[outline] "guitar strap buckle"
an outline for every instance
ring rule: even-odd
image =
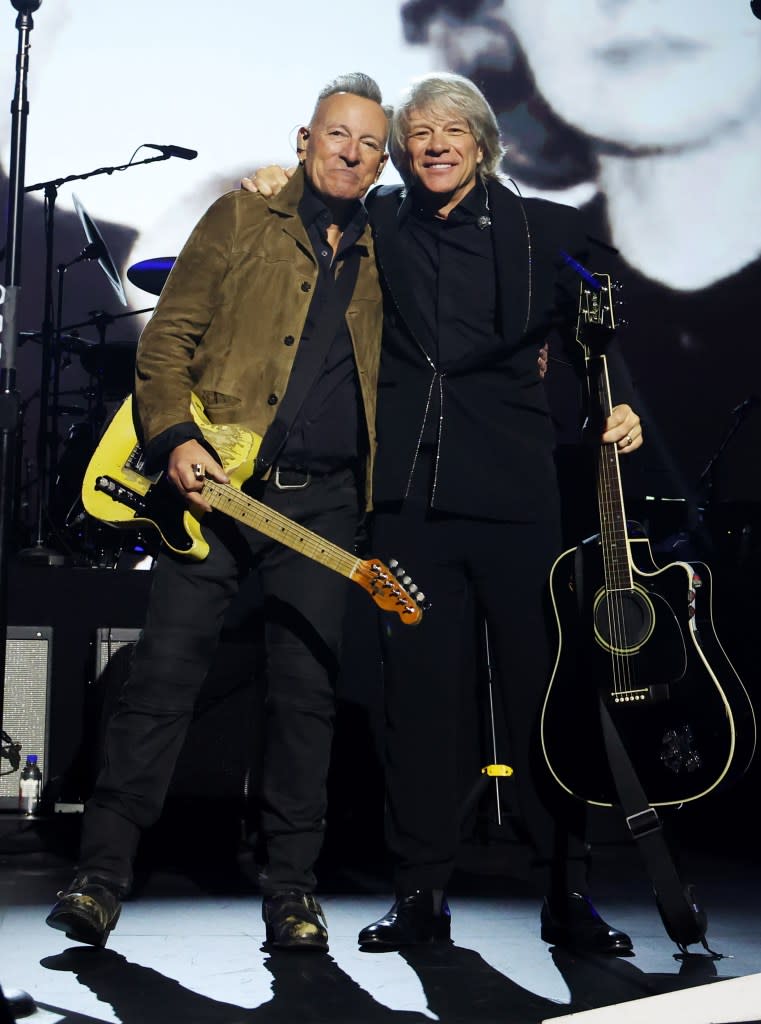
[[[630,832],[635,840],[637,840],[660,829],[661,825],[660,820],[656,812],[651,806],[644,810],[626,817],[626,822]]]

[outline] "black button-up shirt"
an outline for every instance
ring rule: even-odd
[[[281,465],[318,471],[346,466],[356,461],[366,448],[366,432],[363,428],[358,380],[351,339],[344,315],[328,350],[323,367],[309,390],[297,415],[285,444],[276,461]],[[338,264],[357,242],[365,228],[367,217],[363,206],[358,201],[356,211],[344,230],[335,256],[327,240],[327,229],[331,223],[331,215],[319,196],[307,183],[298,210],[310,240],[318,266],[318,277],[288,386],[300,387],[304,371],[302,355],[321,317],[329,313],[331,304],[337,301],[335,272]],[[286,344],[293,343],[293,339],[285,339]]]
[[[445,219],[440,219],[418,202],[414,190],[409,193],[400,210],[400,237],[406,253],[408,271],[420,314],[429,334],[424,342],[436,370],[443,375],[453,375],[496,360],[505,347],[496,322],[497,297],[492,233],[486,192],[479,181]],[[422,441],[427,446],[437,442],[440,411],[438,387],[434,389]]]

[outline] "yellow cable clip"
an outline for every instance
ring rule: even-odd
[[[514,773],[513,768],[507,765],[501,764],[490,764],[481,769],[481,773],[491,777],[511,777]]]

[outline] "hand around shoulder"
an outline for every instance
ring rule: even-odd
[[[297,170],[297,167],[284,168],[278,165],[267,165],[269,166],[252,171],[250,175],[241,179],[241,188],[249,192],[258,193],[267,198],[271,198],[277,196]]]

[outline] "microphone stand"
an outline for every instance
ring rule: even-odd
[[[715,468],[730,442],[748,415],[759,403],[757,396],[751,396],[739,405],[733,412],[733,421],[716,450],[712,455],[698,478],[696,490],[705,494],[705,508],[710,511],[714,501]]]
[[[5,282],[0,288],[0,443],[0,598],[0,736],[5,746],[0,744],[0,760],[16,746],[2,728],[4,688],[7,650],[8,588],[8,558],[16,495],[15,462],[20,404],[16,386],[16,355],[19,333],[17,319],[20,306],[21,278],[21,260],[27,119],[29,109],[27,84],[30,35],[33,25],[32,13],[40,7],[42,0],[11,0],[18,13],[15,25],[18,31],[15,89],[11,105],[11,138]],[[0,1011],[11,1019],[11,1011],[0,987]],[[37,1009],[29,996],[21,993],[33,1009]]]
[[[59,429],[61,364],[62,346],[61,342],[65,275],[68,268],[80,262],[98,258],[100,246],[96,243],[89,243],[77,257],[67,263],[60,263],[57,268],[58,282],[56,319],[53,334],[52,370],[53,374],[52,389],[52,399],[50,413],[50,461],[47,474],[48,488],[47,496],[48,508],[52,507],[57,480],[58,469]]]
[[[47,564],[62,564],[64,557],[46,546],[46,511],[49,507],[50,493],[55,485],[54,471],[58,453],[52,450],[58,446],[57,427],[57,410],[53,410],[51,424],[50,395],[51,373],[58,374],[60,323],[57,334],[54,324],[53,268],[56,202],[60,186],[71,181],[81,180],[171,158],[171,153],[162,153],[158,155],[116,166],[101,167],[79,174],[73,174],[24,187],[24,194],[44,189],[44,215],[46,248],[44,310],[41,332],[41,376],[39,394],[39,417],[37,437],[37,490],[36,531],[33,546],[19,552],[19,557],[25,560]],[[89,255],[81,258],[96,258]]]
[[[42,0],[11,0],[18,13],[16,24],[18,35],[15,90],[11,106],[11,152],[10,156],[5,283],[0,289],[2,334],[0,338],[0,488],[2,492],[0,499],[0,682],[0,735],[4,735],[2,728],[4,687],[7,647],[8,596],[8,561],[16,494],[15,462],[20,404],[16,384],[16,355],[19,333],[17,320],[20,304],[21,280],[21,261],[27,119],[29,110],[27,84],[30,33],[33,28],[32,13],[38,9]]]

